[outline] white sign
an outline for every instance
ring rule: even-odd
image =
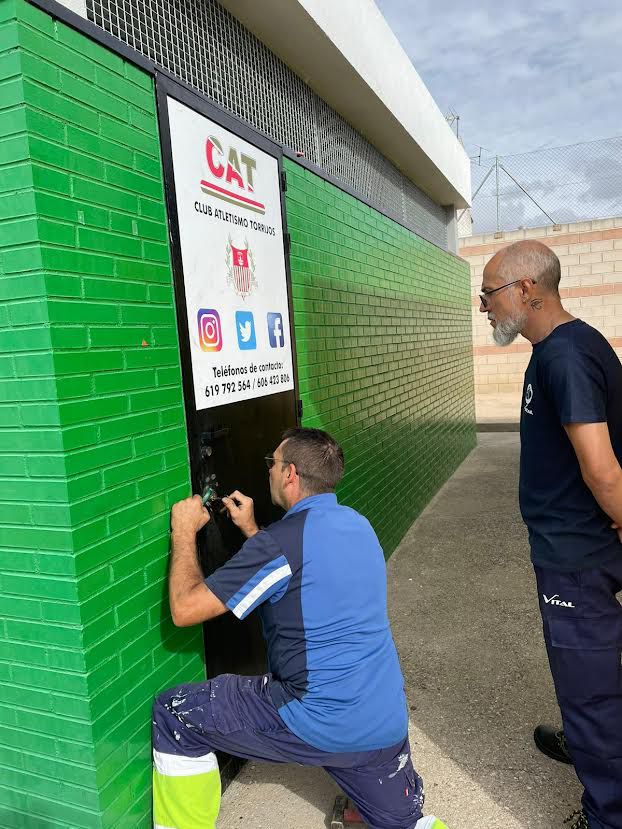
[[[293,370],[281,211],[281,197],[278,162],[275,158],[172,98],[168,98],[168,107],[193,377],[196,406],[198,410],[294,389]]]

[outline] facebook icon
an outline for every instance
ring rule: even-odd
[[[284,346],[284,334],[282,316],[280,313],[274,312],[268,312],[267,316],[267,320],[269,340],[270,347],[275,348],[280,348]]]

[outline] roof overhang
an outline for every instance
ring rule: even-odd
[[[373,0],[218,0],[221,4],[278,56],[321,97],[384,155],[407,177],[439,204],[465,208],[471,201],[470,163],[467,155]]]

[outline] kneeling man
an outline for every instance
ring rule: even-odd
[[[353,510],[338,504],[334,491],[343,474],[343,452],[327,433],[314,429],[290,429],[267,461],[272,501],[287,511],[283,519],[260,531],[255,522],[252,500],[238,492],[223,500],[233,521],[248,538],[238,553],[205,580],[197,563],[196,534],[211,518],[198,495],[175,504],[172,513],[172,557],[168,595],[175,625],[195,625],[231,610],[240,620],[255,610],[260,613],[267,645],[269,672],[262,676],[248,677],[226,674],[202,683],[181,685],[158,696],[154,709],[154,824],[161,829],[213,829],[220,806],[220,782],[215,750],[244,758],[324,767],[357,806],[369,829],[447,829],[434,816],[422,817],[423,783],[412,767],[408,737],[408,718],[403,679],[387,616],[385,560],[370,522]]]

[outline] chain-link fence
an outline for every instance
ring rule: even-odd
[[[522,154],[499,157],[477,158],[472,161],[472,183],[473,199],[470,223],[469,212],[459,211],[460,235],[477,234],[500,230],[505,231],[550,224],[559,224],[622,215],[622,136],[596,141],[546,149]]]

